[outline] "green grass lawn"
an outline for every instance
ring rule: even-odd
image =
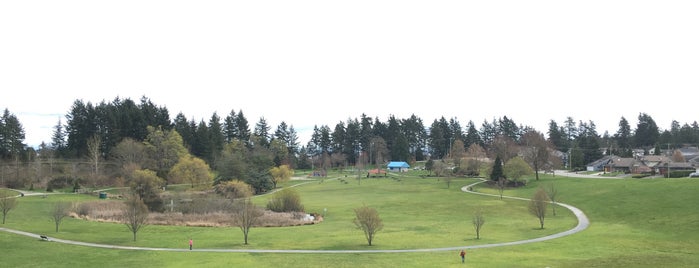
[[[301,184],[297,181],[279,185],[284,187],[292,185],[300,194],[307,212],[325,213],[325,221],[317,225],[277,228],[252,228],[248,245],[243,245],[242,232],[237,228],[148,226],[138,233],[138,241],[133,242],[130,233],[123,224],[91,222],[77,219],[66,219],[57,234],[49,217],[50,204],[58,200],[80,201],[98,199],[87,195],[51,195],[47,198],[23,196],[15,210],[10,211],[5,227],[66,239],[116,245],[169,248],[186,248],[188,237],[194,237],[196,248],[240,249],[318,249],[337,250],[441,248],[504,242],[534,238],[567,230],[578,224],[571,212],[559,207],[557,216],[547,215],[545,229],[539,231],[538,220],[527,212],[527,202],[467,194],[460,191],[460,187],[476,181],[472,179],[454,179],[450,187],[435,178],[401,176],[400,180],[392,178],[374,178],[357,181],[355,176],[337,178]],[[527,187],[506,190],[504,194],[529,198],[539,186],[555,185],[559,192],[560,201],[581,208],[591,220],[591,226],[583,232],[562,238],[524,245],[468,250],[467,263],[475,267],[691,267],[699,262],[699,239],[697,179],[616,180],[586,179],[542,176],[540,181],[531,180]],[[458,251],[453,252],[320,254],[175,252],[102,249],[40,241],[29,237],[0,232],[0,249],[5,257],[1,262],[8,267],[119,267],[132,264],[159,267],[227,267],[231,266],[278,267],[461,267]],[[374,207],[379,211],[385,226],[377,235],[372,246],[368,247],[362,232],[352,225],[353,209],[363,205]],[[471,221],[473,210],[478,207],[485,209],[485,221],[480,240],[476,240]],[[253,200],[263,207],[271,195],[262,195]],[[478,186],[476,191],[497,193],[496,189]]]

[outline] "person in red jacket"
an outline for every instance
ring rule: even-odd
[[[191,238],[189,241],[189,249],[192,250],[193,246],[193,241]]]
[[[461,250],[460,254],[459,254],[462,260],[462,263],[466,262],[465,261],[465,257],[466,253],[465,250]]]

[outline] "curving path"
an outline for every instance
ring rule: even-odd
[[[590,223],[586,215],[579,209],[570,205],[559,203],[555,203],[566,208],[575,214],[578,220],[578,224],[572,229],[559,233],[532,239],[508,242],[489,244],[466,246],[447,247],[439,248],[380,250],[310,250],[268,249],[193,249],[190,251],[206,252],[228,252],[251,253],[311,253],[315,254],[322,253],[331,253],[335,254],[342,253],[396,253],[419,252],[453,251],[464,249],[469,249],[486,248],[517,245],[544,241],[558,238],[573,234],[582,231],[588,227]],[[179,252],[185,252],[191,250],[184,248],[163,248],[141,247],[110,245],[85,242],[53,238],[49,238],[49,241],[75,245],[102,248],[130,250],[164,251]],[[474,186],[485,181],[481,181],[468,185],[464,186],[460,189],[467,193],[489,196],[500,198],[500,195],[489,194],[476,192],[469,190]],[[0,227],[1,231],[37,238],[41,236],[38,234]],[[502,198],[514,199],[518,200],[529,201],[529,199],[524,198],[503,196]]]

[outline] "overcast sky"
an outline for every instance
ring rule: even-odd
[[[282,120],[295,127],[302,141],[307,141],[314,125],[334,126],[339,122],[365,114],[386,121],[391,114],[400,119],[416,114],[427,126],[441,117],[458,119],[464,127],[470,120],[477,124],[506,116],[519,124],[532,126],[545,134],[551,119],[562,125],[567,117],[597,124],[598,133],[616,132],[620,118],[625,117],[634,129],[640,112],[650,115],[662,130],[669,128],[672,119],[685,124],[696,121],[699,74],[699,1],[407,1],[327,1],[1,1],[0,8],[0,107],[16,115],[25,129],[27,145],[35,146],[49,139],[59,118],[65,123],[65,115],[77,98],[94,104],[117,97],[138,101],[143,95],[169,110],[172,117],[181,112],[190,119],[207,121],[215,111],[220,117],[242,110],[252,127],[263,116],[274,130]]]

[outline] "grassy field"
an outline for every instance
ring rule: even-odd
[[[317,225],[277,228],[253,228],[250,234],[250,245],[243,245],[242,232],[236,227],[190,227],[148,226],[139,233],[135,243],[123,224],[91,222],[77,219],[67,219],[56,234],[48,212],[52,203],[58,200],[84,201],[97,199],[86,195],[51,195],[47,198],[23,197],[15,210],[11,211],[4,227],[73,240],[116,245],[167,248],[186,248],[189,236],[195,239],[195,249],[319,249],[323,250],[406,249],[444,248],[513,241],[538,237],[570,229],[577,223],[571,212],[559,207],[557,216],[547,216],[545,230],[538,230],[538,220],[527,212],[527,202],[466,194],[460,191],[460,187],[476,181],[472,179],[454,179],[448,189],[445,183],[434,178],[409,177],[361,179],[361,183],[352,176],[339,175],[336,179],[325,179],[295,186],[308,212],[325,213],[325,221]],[[699,247],[699,215],[696,179],[613,180],[609,179],[585,179],[543,176],[540,181],[531,181],[527,187],[505,191],[505,195],[530,198],[538,186],[556,185],[561,201],[583,209],[590,219],[592,226],[581,233],[553,240],[525,245],[468,250],[467,265],[474,267],[697,267]],[[461,267],[458,251],[403,253],[318,253],[228,253],[141,251],[91,248],[43,241],[24,236],[0,232],[0,250],[5,253],[2,263],[8,267],[120,267],[132,264],[156,267],[226,267],[233,266],[272,267]],[[384,222],[385,228],[377,234],[373,246],[369,247],[362,233],[352,225],[353,209],[363,205],[377,208]],[[484,209],[486,220],[480,240],[476,240],[471,221],[473,211],[479,207]],[[253,199],[258,205],[265,205],[270,194]],[[497,193],[496,189],[479,186],[476,191]],[[300,183],[296,181],[282,186]]]

